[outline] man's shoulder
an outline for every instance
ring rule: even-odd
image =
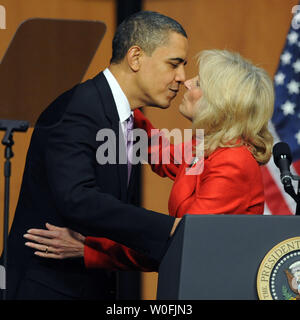
[[[81,113],[86,114],[98,112],[101,105],[101,100],[99,96],[99,93],[94,82],[94,78],[85,81],[64,92],[55,99],[41,114],[38,120],[36,125],[42,127],[46,127],[54,125],[62,119],[66,112],[75,113]]]

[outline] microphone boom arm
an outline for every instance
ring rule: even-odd
[[[282,183],[284,187],[285,192],[289,194],[296,202],[296,215],[300,215],[300,176],[294,175],[290,172],[290,166],[292,162],[292,156],[290,148],[288,144],[284,142],[279,142],[273,146],[273,158],[275,165],[279,168],[280,172],[280,178]],[[297,194],[295,191],[291,180],[298,181]]]

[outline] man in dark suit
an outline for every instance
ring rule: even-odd
[[[33,254],[31,249],[24,247],[24,235],[29,228],[43,228],[46,221],[56,225],[65,226],[86,235],[110,238],[142,253],[158,263],[164,254],[168,239],[179,221],[169,216],[134,206],[137,193],[136,169],[134,165],[128,178],[128,164],[118,164],[124,136],[129,119],[134,109],[149,106],[168,108],[185,78],[184,66],[187,54],[187,36],[182,27],[172,19],[154,12],[140,12],[127,19],[119,26],[113,41],[113,54],[110,66],[94,78],[76,86],[56,99],[40,116],[34,130],[28,152],[20,195],[8,242],[7,299],[114,299],[115,273],[108,271],[91,271],[86,269],[82,259],[75,260],[45,260]],[[105,128],[112,129],[115,134],[117,143],[116,154],[117,163],[98,164],[96,157],[97,150],[104,141],[96,141],[97,132]]]

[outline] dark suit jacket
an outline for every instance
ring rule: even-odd
[[[110,298],[109,293],[114,284],[111,271],[87,271],[84,266],[83,259],[63,260],[42,259],[34,255],[32,249],[25,247],[23,235],[30,228],[45,228],[45,221],[55,225],[68,227],[86,235],[109,238],[136,250],[157,261],[161,259],[164,253],[174,218],[137,207],[133,205],[137,194],[134,167],[133,169],[130,184],[127,189],[127,164],[110,164],[98,165],[96,158],[96,151],[103,142],[95,140],[99,129],[108,128],[114,130],[117,138],[116,156],[118,162],[119,118],[112,94],[104,75],[100,73],[95,78],[77,86],[59,97],[42,113],[35,127],[28,152],[21,190],[8,244],[8,299],[14,299],[23,280],[29,278],[70,296],[79,297]]]

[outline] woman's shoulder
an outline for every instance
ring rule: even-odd
[[[244,145],[240,146],[232,147],[221,147],[217,149],[209,156],[207,160],[209,161],[218,162],[226,164],[234,163],[241,166],[247,166],[251,165],[257,167],[258,167],[258,164],[248,147]]]

